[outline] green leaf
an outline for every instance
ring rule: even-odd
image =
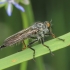
[[[33,51],[30,49],[28,48],[23,51],[21,51],[19,52],[4,58],[0,59],[0,70],[3,69],[4,69],[9,67],[20,63],[31,59],[33,58]],[[65,47],[69,46],[70,42],[70,32],[66,34],[59,37],[60,38],[66,40],[64,42],[60,40],[57,38],[50,40],[44,43],[49,46],[52,51],[55,51]],[[36,52],[35,57],[38,57],[42,55],[50,53],[49,52],[49,50],[41,44],[35,46],[32,48],[34,48]]]

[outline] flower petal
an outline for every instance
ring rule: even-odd
[[[24,8],[17,3],[15,2],[12,4],[17,8],[23,12],[25,12]]]
[[[11,7],[13,5],[10,3],[8,3],[7,13],[9,17],[10,15],[11,17],[12,9]]]

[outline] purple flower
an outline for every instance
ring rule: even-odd
[[[5,0],[4,2],[0,2],[0,4],[8,3],[7,12],[7,13],[10,17],[12,13],[12,4],[17,8],[23,12],[25,12],[24,8],[17,3],[13,0]]]

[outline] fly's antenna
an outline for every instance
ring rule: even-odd
[[[52,19],[51,18],[50,23],[52,23]]]
[[[50,25],[52,26],[53,25],[52,22],[52,18],[50,21]]]
[[[1,47],[0,45],[0,49],[5,47],[7,46],[3,45]]]

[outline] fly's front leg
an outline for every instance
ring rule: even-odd
[[[58,39],[64,42],[65,40],[57,37],[57,40]],[[54,39],[55,37],[56,39],[56,37],[52,32],[51,34]]]
[[[34,49],[30,46],[37,41],[38,41],[36,38],[35,40],[29,43],[27,47],[31,49],[33,52],[33,59],[35,59],[35,49]]]
[[[42,37],[41,40],[42,45],[48,48],[52,56],[54,55],[49,47],[50,46],[45,45],[44,43],[44,39]]]
[[[65,40],[57,37],[57,39],[58,39],[64,42]]]
[[[49,29],[50,36],[51,34],[53,38],[56,38],[56,37],[54,33],[52,31],[51,26]],[[66,40],[59,38],[56,39],[58,39],[64,42]]]

